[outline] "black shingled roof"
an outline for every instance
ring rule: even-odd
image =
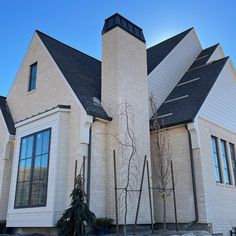
[[[9,132],[10,134],[15,135],[15,127],[14,122],[9,109],[6,101],[6,97],[0,96],[0,110],[1,110],[6,124]]]
[[[111,120],[111,119],[98,101],[101,101],[101,61],[100,61],[73,48],[41,32],[36,30],[37,33],[49,52],[63,74],[88,114],[100,118],[107,120]],[[193,28],[191,28],[146,50],[147,52],[147,56],[148,74],[156,67]],[[104,33],[117,26],[118,26],[127,31],[136,37],[140,37],[139,40],[145,41],[143,34],[142,29],[118,14],[114,14],[105,21],[103,32]]]
[[[216,44],[216,45],[210,47],[203,50],[202,51],[195,60],[194,62],[189,69],[192,69],[207,63],[207,61],[208,61],[215,50],[219,45],[220,44]]]
[[[88,114],[99,118],[107,120],[111,120],[99,102],[96,101],[101,101],[101,63],[100,61],[77,50],[37,30],[37,33],[49,52],[63,74],[76,95],[79,99]]]
[[[160,63],[176,46],[193,28],[191,28],[187,30],[170,38],[166,40],[147,49],[147,69],[149,75]]]
[[[227,61],[228,57],[223,58],[205,65],[198,66],[186,72],[186,73],[169,95],[162,105],[158,109],[157,113],[160,118],[159,122],[166,127],[192,122],[197,114],[214,84]],[[168,101],[182,97],[184,98],[168,102]],[[185,83],[192,80],[194,81],[187,83]],[[164,115],[166,117],[160,117]]]

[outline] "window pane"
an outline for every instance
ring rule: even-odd
[[[31,203],[32,207],[34,205],[39,205],[39,196],[38,198],[39,192],[39,180],[34,180],[32,186],[32,192],[31,199]]]
[[[233,172],[235,184],[236,186],[236,164],[235,155],[234,144],[230,143],[229,145],[230,147],[230,151],[232,166]]]
[[[29,158],[27,157],[32,157],[33,153],[32,154],[33,150],[33,136],[31,136],[27,138],[27,152],[26,157]]]
[[[40,133],[36,135],[36,150],[35,155],[38,156],[36,155],[41,155],[42,151],[42,143],[43,133]]]
[[[49,145],[50,131],[49,130],[47,131],[43,134],[43,145],[42,154],[48,153],[49,149]]]
[[[34,179],[39,179],[40,175],[40,171],[41,161],[41,156],[37,156],[36,158],[35,156],[34,171]]]
[[[26,160],[21,160],[19,163],[19,169],[18,178],[18,182],[23,182],[25,179],[25,164]]]
[[[36,88],[36,84],[37,70],[37,65],[36,63],[32,65],[31,64],[30,76],[29,87],[29,91],[34,90]]]
[[[29,182],[25,182],[21,183],[18,183],[17,187],[16,198],[16,204],[15,202],[16,207],[25,206],[29,205],[28,204],[29,188]]]
[[[39,185],[39,204],[45,204],[46,202],[47,186],[47,181],[46,179],[44,180],[40,180]]]
[[[217,138],[212,136],[211,138],[212,140],[212,148],[214,165],[214,169],[215,177],[217,182],[222,182],[221,173],[220,174],[219,158],[217,143]]]
[[[32,77],[36,77],[37,69],[37,64],[35,64],[31,66],[31,73]]]
[[[43,155],[41,161],[41,173],[40,177],[43,178],[47,178],[48,163],[48,155],[46,154],[47,155]]]
[[[224,176],[225,182],[226,184],[230,184],[230,181],[229,168],[227,155],[226,148],[226,142],[223,140],[221,140],[221,144],[222,156],[223,164]]]
[[[27,144],[27,138],[23,138],[25,139],[22,139],[21,144],[21,148],[20,159],[22,159],[26,158]]]

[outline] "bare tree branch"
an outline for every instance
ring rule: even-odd
[[[160,126],[160,120],[157,113],[158,108],[157,108],[155,100],[153,96],[149,98],[151,111],[153,115],[151,121],[151,151],[152,159],[153,177],[154,189],[157,189],[162,199],[163,205],[163,229],[166,230],[166,203],[167,199],[171,192],[171,190],[168,186],[170,185],[171,181],[171,174],[170,170],[171,164],[171,153],[169,141],[167,131],[163,129],[164,125],[164,121]]]

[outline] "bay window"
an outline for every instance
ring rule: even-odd
[[[39,207],[46,206],[47,194],[48,171],[49,161],[50,145],[51,129],[47,129],[27,136],[21,139],[20,151],[19,160],[17,182],[15,200],[15,208],[35,207]]]

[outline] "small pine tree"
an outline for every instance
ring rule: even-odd
[[[83,188],[83,178],[80,173],[76,179],[75,182],[75,187],[70,195],[72,199],[72,201],[69,208],[63,213],[62,217],[58,220],[57,225],[59,229],[59,235],[66,236],[79,236],[84,235],[84,222],[86,222],[89,224],[94,224],[96,220],[95,214],[89,210],[88,205],[84,202],[84,198],[85,194]]]

